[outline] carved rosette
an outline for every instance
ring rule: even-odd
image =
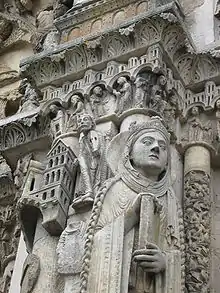
[[[186,261],[185,265],[186,271],[186,287],[188,293],[197,292],[210,292],[210,265],[211,223],[211,211],[210,188],[210,178],[207,173],[200,171],[190,171],[185,177],[185,187],[184,210],[184,219],[186,239]]]

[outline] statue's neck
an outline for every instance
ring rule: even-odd
[[[136,171],[146,178],[148,180],[153,182],[157,182],[158,180],[158,174],[148,174],[150,173],[142,169],[140,169],[135,167]]]

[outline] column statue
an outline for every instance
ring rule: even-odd
[[[79,140],[79,154],[78,158],[81,172],[81,177],[78,188],[77,187],[78,191],[76,192],[77,196],[73,202],[73,206],[75,207],[82,204],[89,203],[93,203],[96,192],[99,188],[102,182],[109,177],[110,172],[106,162],[106,140],[104,135],[100,132],[95,129],[95,122],[90,114],[83,113],[77,116],[77,121],[78,131],[80,135]]]
[[[108,151],[107,158],[115,177],[107,181],[96,195],[90,220],[87,230],[83,263],[83,269],[81,275],[81,293],[141,293],[145,292],[152,293],[178,293],[183,292],[184,284],[184,269],[183,265],[184,261],[183,245],[184,241],[182,217],[175,195],[170,182],[170,160],[169,137],[168,132],[159,118],[152,118],[149,122],[135,126],[129,131],[118,134],[112,141]]]

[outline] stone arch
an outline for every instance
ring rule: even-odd
[[[125,14],[124,10],[119,10],[121,11],[117,11],[114,15],[113,13],[112,22],[113,25],[117,25],[121,23],[121,22],[125,20]]]
[[[90,29],[90,33],[95,33],[101,31],[102,27],[102,19],[97,19],[93,22],[92,23]]]
[[[136,9],[136,15],[137,15],[144,12],[148,10],[150,5],[149,2],[150,1],[141,1],[141,2],[137,4]]]

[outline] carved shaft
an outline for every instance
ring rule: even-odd
[[[155,243],[154,230],[154,226],[153,224],[155,220],[155,214],[154,216],[155,206],[154,199],[153,195],[149,195],[145,194],[147,195],[143,195],[141,202],[140,220],[138,248],[141,249],[145,248],[148,242],[152,242]],[[137,292],[148,292],[151,284],[151,280],[147,275],[142,268],[137,265],[136,272],[137,273],[136,280],[136,286]]]
[[[186,287],[188,293],[210,292],[210,264],[211,252],[210,248],[211,244],[211,204],[210,181],[210,176],[209,172],[210,168],[210,155],[208,150],[203,147],[194,146],[186,151],[185,159],[184,206],[184,221],[185,225],[186,247]],[[201,157],[199,162],[197,161],[195,153],[196,154]]]

